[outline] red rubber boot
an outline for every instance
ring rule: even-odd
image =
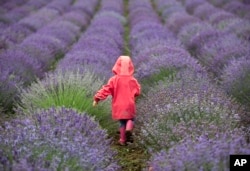
[[[124,146],[126,145],[126,128],[124,127],[120,127],[120,134],[119,145]]]

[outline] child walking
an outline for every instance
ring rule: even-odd
[[[120,56],[117,60],[112,69],[112,71],[115,75],[110,78],[107,84],[102,87],[94,96],[93,106],[96,106],[100,100],[105,100],[110,94],[112,97],[112,118],[115,120],[119,120],[120,124],[119,133],[120,131],[120,138],[118,143],[125,146],[128,141],[132,142],[131,136],[134,124],[135,115],[136,115],[135,97],[140,96],[140,85],[133,75],[134,71],[134,67],[132,61],[129,56]]]

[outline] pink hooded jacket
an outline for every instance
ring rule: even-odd
[[[132,62],[129,56],[120,56],[117,60],[112,70],[115,75],[111,77],[106,85],[105,85],[95,94],[94,99],[97,102],[106,99],[110,94],[112,97],[112,117],[114,120],[125,119],[131,119],[135,117],[136,110],[135,103],[135,97],[139,95],[140,95],[140,85],[133,75],[134,71],[134,67]]]

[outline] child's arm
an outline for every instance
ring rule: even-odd
[[[113,95],[113,79],[111,78],[106,85],[105,85],[98,91],[97,92],[94,96],[94,99],[93,106],[96,106],[100,100],[104,100],[108,97],[106,96]]]
[[[135,97],[139,96],[141,93],[141,87],[137,80],[135,78],[136,84],[136,88]]]

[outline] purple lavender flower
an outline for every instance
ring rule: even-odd
[[[220,21],[221,22],[222,22],[229,19],[235,18],[236,17],[232,14],[221,10],[222,11],[219,11],[210,15],[208,19],[208,20],[210,23],[218,28],[219,28]]]
[[[237,35],[240,39],[244,39],[248,41],[249,41],[250,37],[250,22],[248,21],[247,21],[240,19],[233,19],[235,20],[230,20],[232,21],[228,23],[228,27],[225,27],[224,31],[225,30],[227,32],[233,33]]]
[[[57,55],[58,55],[64,52],[62,51],[65,50],[61,41],[50,36],[48,36],[42,35],[37,33],[31,36],[30,36],[21,43],[19,47],[26,53],[33,57],[34,59],[38,59],[41,62],[43,66],[43,70],[46,71],[51,65],[55,60]]]
[[[212,5],[207,2],[205,3],[203,3],[200,5],[195,9],[193,15],[194,13],[194,17],[195,16],[202,19],[203,20],[207,20],[211,14],[212,13],[214,13],[220,10],[218,9]]]
[[[86,15],[87,13],[89,17],[92,17],[94,15],[95,9],[97,6],[99,1],[97,0],[90,1],[82,0],[77,0],[79,1],[75,1],[73,5],[72,3],[72,10],[80,10],[86,13]]]
[[[204,0],[185,0],[185,7],[187,11],[188,12],[192,14],[193,14],[194,10],[200,5],[204,3]]]
[[[131,50],[132,55],[134,59],[134,63],[137,69],[135,74],[139,79],[143,79],[154,74],[159,73],[163,69],[179,70],[179,69],[188,67],[192,68],[198,72],[203,71],[195,59],[191,58],[189,54],[185,51],[181,44],[175,37],[173,33],[166,28],[159,22],[159,18],[155,16],[156,13],[154,12],[150,2],[148,1],[141,2],[137,1],[134,1],[129,4],[130,11],[129,18],[130,21],[138,21],[136,22],[131,22],[130,42]],[[145,14],[143,18],[136,13],[145,10],[147,10],[147,14]],[[150,20],[145,19],[149,16]]]
[[[31,9],[24,5],[23,6],[16,8],[5,14],[4,17],[11,23],[15,23],[29,14]]]
[[[223,6],[223,9],[239,16],[240,17],[244,18],[248,14],[250,13],[249,11],[250,9],[250,5],[247,5],[237,1],[231,1],[229,2]]]
[[[0,70],[0,105],[3,111],[7,110],[10,111],[11,111],[14,101],[18,99],[17,98],[18,91],[17,87],[22,87],[22,77],[21,79],[20,75],[12,75],[10,70],[4,70]],[[3,67],[0,65],[2,69]]]
[[[157,8],[161,13],[161,14],[165,21],[166,21],[168,17],[176,12],[181,13],[181,12],[185,12],[185,10],[183,8],[181,3],[177,1],[168,1],[160,0],[156,0],[156,4]]]
[[[221,7],[225,5],[227,2],[231,1],[233,0],[208,0],[208,2],[217,7]]]
[[[2,4],[3,8],[4,8],[8,10],[9,11],[15,8],[17,8],[22,5],[26,3],[28,0],[22,0],[18,1],[5,1],[7,2],[3,1],[3,6]]]
[[[1,127],[0,139],[2,143],[0,146],[1,150],[9,151],[11,153],[5,153],[1,158],[12,156],[13,160],[21,165],[25,162],[28,166],[41,167],[50,170],[64,169],[75,170],[120,170],[114,157],[116,153],[110,148],[110,141],[107,137],[107,134],[105,130],[101,129],[96,121],[85,113],[80,114],[71,109],[61,108],[56,109],[51,107],[51,109],[38,111],[29,117],[21,118],[5,123],[4,127]],[[11,163],[7,162],[0,162],[1,167],[11,167]],[[39,163],[35,161],[43,161]],[[27,160],[21,160],[27,158]]]
[[[63,19],[71,22],[79,26],[80,27],[85,27],[89,24],[90,18],[88,15],[81,10],[77,9],[79,10],[75,10],[71,9],[73,10],[63,15]]]
[[[102,1],[101,4],[101,8],[102,6],[101,10],[113,11],[118,13],[123,14],[121,13],[123,10],[123,2],[122,4],[120,0],[118,3],[111,0],[105,0],[107,1]]]
[[[46,6],[45,8],[50,9],[54,9],[61,13],[62,14],[70,8],[72,1],[73,0],[55,0],[53,1],[47,5]]]
[[[0,81],[1,79],[0,88],[0,102],[1,106],[3,106],[5,110],[10,109],[13,104],[14,101],[18,101],[17,94],[18,96],[18,89],[27,86],[32,82],[38,77],[42,77],[43,75],[42,66],[40,62],[26,53],[24,52],[20,49],[16,48],[16,49],[9,50],[1,54],[0,55],[1,64],[0,67]]]
[[[24,25],[20,24],[15,24],[9,27],[1,33],[1,39],[5,45],[4,49],[6,50],[7,49],[14,46],[15,45],[21,42],[29,35],[34,32],[30,29],[30,28]]]
[[[59,12],[58,11],[54,9],[43,8],[36,13],[30,16],[20,20],[19,23],[26,25],[34,30],[37,30],[48,23],[54,19],[59,16]]]
[[[191,23],[198,22],[199,20],[195,17],[188,15],[187,13],[181,12],[179,13],[177,12],[173,14],[168,18],[167,27],[175,33],[177,34],[183,26],[184,26]]]
[[[149,164],[153,169],[155,171],[162,171],[160,170],[170,171],[177,170],[182,171],[186,170],[190,171],[207,170],[222,170],[224,171],[229,170],[229,156],[232,154],[250,154],[250,145],[246,141],[244,137],[244,133],[240,130],[236,130],[220,133],[216,133],[216,136],[211,138],[204,135],[196,138],[198,139],[187,138],[180,143],[166,151],[162,150],[151,157]]]
[[[39,9],[43,7],[49,3],[50,2],[52,1],[48,0],[30,0],[32,1],[28,1],[25,5],[29,6],[29,8],[31,8],[35,10]]]
[[[246,41],[238,39],[237,35],[231,34],[221,34],[220,37],[216,38],[212,41],[207,41],[209,42],[204,43],[203,47],[201,47],[199,51],[200,56],[199,60],[203,62],[202,63],[208,67],[208,70],[215,74],[217,76],[221,75],[221,71],[226,64],[232,59],[241,57],[250,53],[249,45]]]
[[[14,48],[16,49],[12,49],[5,52],[0,55],[1,63],[1,70],[4,71],[9,71],[9,77],[12,77],[19,76],[22,78],[21,82],[25,85],[26,85],[35,80],[36,77],[41,77],[42,75],[41,65],[40,65],[39,61],[32,57],[28,54],[24,52],[20,49],[18,48]]]
[[[71,23],[71,22],[59,20],[60,21],[56,21],[51,24],[50,24],[43,28],[38,31],[37,34],[47,36],[53,37],[60,40],[61,41],[60,44],[64,44],[63,45],[64,48],[68,48],[72,43],[76,41],[77,36],[81,35],[80,34],[80,27],[77,26]]]
[[[115,1],[115,3],[110,1],[105,1],[101,3],[105,4],[104,5],[92,20],[90,25],[84,34],[82,34],[77,43],[72,46],[72,48],[58,64],[58,69],[69,70],[74,70],[76,69],[85,70],[85,68],[89,68],[96,73],[102,77],[106,78],[110,77],[112,73],[110,69],[113,65],[118,56],[122,55],[123,45],[123,24],[125,20],[120,11],[118,12],[114,9],[121,9],[122,1]],[[79,6],[80,10],[83,7]]]
[[[194,38],[198,36],[204,32],[210,31],[214,29],[212,27],[210,24],[203,22],[194,22],[196,23],[191,23],[183,26],[181,30],[179,31],[178,36],[177,34],[179,40],[187,47],[191,46],[191,43]]]
[[[248,56],[246,56],[241,58],[232,60],[224,70],[223,69],[222,81],[221,85],[226,92],[231,95],[238,100],[244,104],[250,104],[250,98],[249,100],[250,94],[249,84],[250,82],[250,60]]]
[[[165,79],[146,94],[146,99],[139,102],[137,106],[137,120],[140,124],[140,130],[137,137],[139,142],[155,150],[171,147],[172,146],[187,136],[195,137],[204,134],[211,136],[218,132],[223,132],[232,128],[234,128],[240,119],[239,113],[241,113],[242,109],[220,89],[214,85],[210,83],[208,78],[206,75],[191,71],[187,69],[177,73],[175,79]]]

